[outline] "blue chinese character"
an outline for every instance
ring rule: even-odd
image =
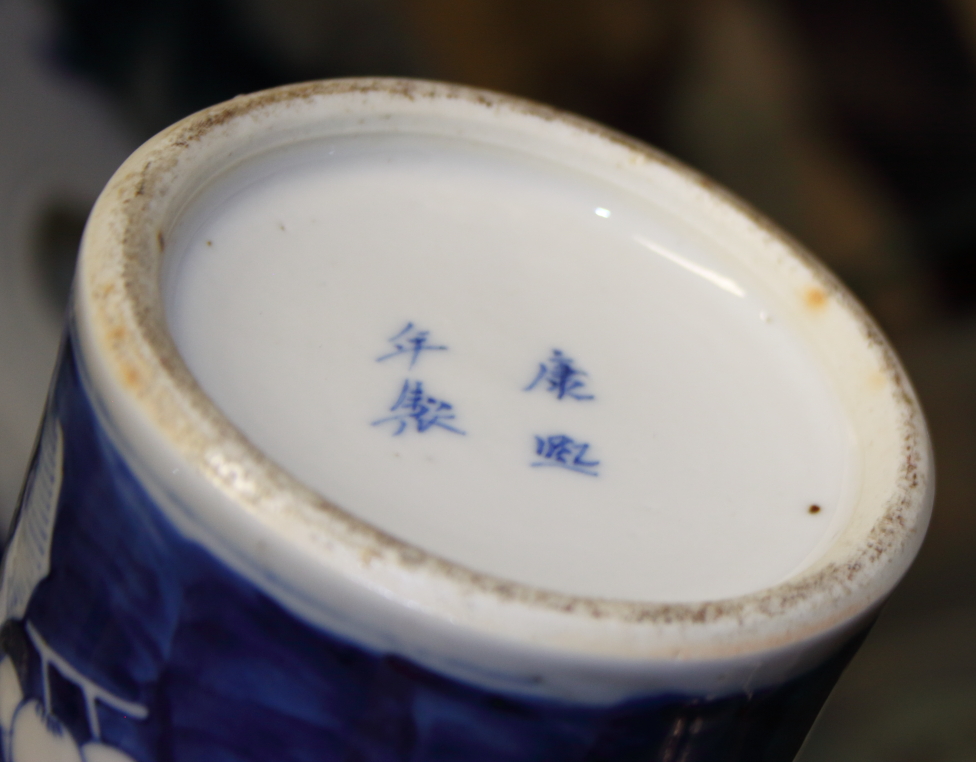
[[[589,443],[578,442],[565,435],[554,435],[545,438],[536,436],[536,454],[543,459],[530,464],[534,467],[546,466],[557,467],[593,476],[598,476],[596,468],[600,465],[600,461],[585,461],[586,454],[589,448]]]
[[[580,391],[585,385],[585,381],[581,378],[588,374],[573,367],[573,360],[565,356],[561,350],[554,349],[552,356],[547,363],[540,363],[538,373],[534,380],[524,389],[529,392],[544,381],[546,390],[556,395],[559,400],[567,396],[577,400],[590,400],[594,398],[592,394],[584,394]]]
[[[394,421],[398,426],[393,436],[401,435],[409,426],[414,425],[417,431],[422,433],[435,426],[463,435],[466,433],[446,423],[454,419],[453,406],[448,403],[426,394],[421,381],[405,380],[399,396],[389,411],[395,414],[372,422],[374,426]]]
[[[447,346],[433,346],[428,344],[429,331],[416,329],[412,322],[408,322],[406,326],[396,335],[388,340],[396,348],[391,352],[376,359],[378,363],[405,354],[410,356],[409,368],[413,368],[421,353],[425,351],[436,350],[441,351],[446,350]]]

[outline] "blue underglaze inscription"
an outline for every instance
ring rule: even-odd
[[[524,390],[531,391],[541,384],[544,389],[561,400],[567,397],[576,400],[585,401],[594,399],[594,395],[584,393],[586,372],[574,367],[574,361],[558,349],[554,349],[552,355],[547,362],[540,363],[538,372],[533,381]]]
[[[424,351],[447,351],[447,346],[429,344],[429,330],[419,330],[412,322],[407,322],[406,326],[398,333],[387,341],[394,346],[394,350],[378,358],[376,362],[382,362],[397,357],[405,355],[409,357],[409,368],[412,369]]]
[[[536,454],[540,459],[532,463],[532,467],[557,467],[593,476],[598,476],[597,468],[601,462],[586,459],[587,452],[590,447],[589,443],[579,442],[568,436],[561,434],[544,437],[536,436]]]
[[[422,381],[405,380],[398,398],[390,409],[393,414],[375,421],[371,424],[375,426],[393,422],[396,426],[393,436],[398,436],[412,426],[418,433],[423,433],[435,426],[464,436],[465,432],[449,424],[455,417],[452,405],[425,392]]]

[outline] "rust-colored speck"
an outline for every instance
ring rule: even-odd
[[[809,506],[808,512],[811,514],[816,514],[820,512],[821,512],[821,508],[818,504],[813,504]]]
[[[821,287],[812,286],[807,288],[804,294],[804,302],[811,310],[821,310],[826,306],[828,297],[827,293]]]
[[[880,391],[887,385],[887,378],[885,374],[879,371],[871,374],[869,381],[869,387],[874,391]]]
[[[157,240],[160,251],[164,249],[165,245],[165,241],[164,236],[162,230],[158,230],[157,233]]]
[[[141,374],[133,366],[128,366],[122,369],[122,379],[124,384],[131,389],[137,388],[141,383]]]

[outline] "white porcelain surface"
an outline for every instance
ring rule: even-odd
[[[831,276],[766,224],[683,167],[586,122],[493,94],[427,83],[357,80],[311,84],[245,97],[196,115],[159,135],[129,158],[102,195],[86,233],[75,304],[80,345],[101,416],[138,476],[178,526],[302,617],[367,646],[399,654],[475,684],[601,703],[655,691],[694,690],[709,695],[756,689],[807,670],[868,618],[906,570],[922,538],[933,498],[931,456],[923,418],[901,367],[872,323]],[[167,255],[199,243],[214,252],[233,237],[217,217],[211,235],[189,223],[189,202],[242,160],[303,144],[322,146],[350,135],[458,140],[491,154],[520,151],[586,182],[556,181],[557,204],[537,200],[538,175],[512,185],[486,163],[485,182],[458,192],[457,200],[476,197],[510,218],[531,203],[541,217],[519,222],[511,239],[443,190],[435,197],[451,217],[427,260],[450,269],[462,229],[470,223],[479,234],[469,249],[479,280],[454,270],[443,291],[422,275],[395,269],[428,297],[416,307],[397,279],[374,281],[360,265],[345,268],[347,290],[374,283],[389,301],[376,313],[331,285],[322,270],[304,281],[283,269],[235,268],[216,258],[212,274],[219,281],[237,272],[277,290],[293,320],[272,369],[255,367],[246,351],[227,349],[247,383],[226,384],[196,361],[212,339],[188,341],[176,302],[177,341],[231,420],[214,407],[183,363],[166,327],[160,284]],[[693,585],[616,588],[616,574],[572,573],[565,589],[530,562],[538,547],[568,569],[571,547],[595,527],[605,565],[614,528],[588,522],[603,485],[619,477],[623,495],[645,477],[625,459],[630,445],[645,447],[638,457],[651,464],[654,446],[667,453],[667,474],[646,477],[645,496],[668,490],[679,500],[678,481],[709,499],[720,494],[714,472],[782,457],[783,469],[810,455],[818,465],[801,476],[813,495],[790,480],[782,481],[792,548],[753,579],[737,568],[723,596],[722,587],[704,577]],[[345,467],[374,480],[383,460],[412,460],[417,470],[392,468],[391,485],[343,486],[343,469],[315,469],[309,451],[242,411],[261,379],[298,360],[291,341],[326,343],[347,369],[333,374],[314,343],[296,376],[323,374],[341,401],[328,415],[313,406],[295,436],[316,440],[316,428],[341,427],[353,450],[377,462]],[[455,535],[415,524],[418,517],[448,510],[449,502],[417,501],[414,520],[394,507],[372,514],[371,495],[404,495],[400,476],[428,490],[419,474],[436,476],[447,490],[458,490],[456,472],[472,477],[492,497],[537,488],[530,480],[541,476],[572,501],[573,522],[557,522],[552,507],[524,520],[565,533],[559,542],[523,545],[509,558],[479,552],[478,535],[509,531],[485,500]],[[455,394],[458,433],[436,426],[409,440],[379,424],[403,379],[381,357],[405,323],[413,321],[439,347],[421,357],[440,395]],[[510,430],[519,421],[586,426],[599,475],[533,467],[511,449],[539,432]],[[309,204],[326,192],[338,203],[346,194],[315,187],[292,217],[275,222],[240,211],[242,256],[299,232],[287,255],[320,263]],[[578,364],[594,397],[569,409],[539,388],[523,391],[555,348]],[[354,226],[382,243],[419,231],[414,218],[372,215],[368,226],[340,207],[336,227],[347,245]],[[580,316],[561,321],[533,299],[547,279],[577,295],[584,281],[602,291],[594,307],[580,296]],[[211,291],[199,304],[245,339],[275,326]],[[364,189],[368,201],[382,208],[423,201],[385,181]],[[706,426],[715,426],[714,468],[670,454],[705,438]],[[733,484],[760,499],[757,515],[775,516],[775,489],[736,475]],[[490,241],[510,243],[503,260],[527,271],[525,279],[497,273],[485,263]],[[639,340],[655,341],[675,376],[659,373],[650,358],[630,350]],[[833,446],[853,448],[854,477],[830,471]],[[805,431],[803,445],[777,445],[785,428],[773,408]],[[643,375],[651,378],[658,402],[636,413]],[[312,399],[315,384],[303,378],[278,398]],[[690,323],[669,331],[663,316],[687,304]],[[592,269],[588,240],[605,249],[613,267]],[[736,423],[759,416],[759,433],[737,440]],[[713,504],[702,515],[716,520],[747,503]],[[648,446],[648,429],[659,425],[676,440]],[[666,522],[678,544],[693,536],[673,517]],[[609,185],[620,196],[603,203],[586,194]],[[637,508],[616,502],[603,510],[622,519]],[[494,472],[513,475],[512,492],[491,482]],[[334,305],[313,308],[320,282]],[[761,361],[769,365],[752,387],[748,370]],[[468,452],[485,430],[484,458]],[[694,384],[716,397],[695,405]],[[650,321],[636,320],[645,291]],[[187,279],[206,288],[207,267]],[[554,240],[535,219],[555,220]],[[480,405],[462,396],[476,391],[491,403]],[[517,412],[494,414],[504,397]],[[736,392],[747,399],[748,414],[734,405]],[[702,533],[718,549],[722,531]],[[565,211],[574,198],[584,201],[578,214]],[[803,512],[822,499],[823,515]],[[723,370],[735,381],[728,386],[715,379]],[[383,260],[392,269],[401,261],[391,252]],[[620,346],[604,337],[619,331]]]
[[[203,388],[255,445],[323,496],[392,535],[479,571],[565,593],[636,600],[693,601],[732,597],[775,585],[800,569],[842,529],[859,490],[857,441],[828,379],[782,312],[779,295],[764,286],[721,246],[671,213],[617,186],[509,151],[419,136],[377,135],[325,141],[239,169],[217,182],[170,235],[169,321],[178,347]]]

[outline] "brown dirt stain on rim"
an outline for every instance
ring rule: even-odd
[[[303,83],[240,97],[193,115],[164,133],[159,144],[136,178],[122,184],[120,202],[127,225],[122,236],[124,288],[141,336],[115,335],[118,343],[146,340],[154,359],[183,399],[175,405],[201,415],[209,433],[185,422],[169,429],[181,433],[178,449],[215,483],[222,483],[243,502],[261,502],[283,489],[303,503],[331,516],[362,551],[361,560],[369,566],[383,557],[400,566],[425,571],[500,599],[599,619],[607,617],[626,622],[705,623],[729,617],[741,620],[751,613],[775,617],[811,599],[848,590],[865,569],[910,539],[905,529],[924,489],[917,471],[923,445],[921,414],[904,372],[878,327],[844,286],[814,257],[754,209],[707,178],[648,145],[583,118],[511,96],[454,85],[411,80],[351,79]],[[147,199],[166,186],[166,175],[178,164],[179,153],[217,128],[243,116],[258,113],[270,106],[334,94],[373,92],[415,99],[459,98],[490,108],[501,108],[564,124],[628,148],[636,158],[665,165],[744,215],[810,268],[819,285],[808,288],[802,298],[811,310],[823,310],[831,296],[848,309],[861,326],[866,345],[881,349],[884,376],[892,381],[904,410],[905,456],[897,492],[858,550],[843,565],[831,564],[814,574],[741,598],[702,603],[670,604],[590,598],[563,594],[480,573],[407,544],[347,513],[283,472],[218,412],[190,375],[166,331],[158,298],[150,284],[157,271],[163,242],[161,230],[155,252],[143,236],[140,219],[151,212]],[[243,495],[208,463],[206,452],[218,448],[262,484],[257,495]],[[151,393],[155,378],[146,379],[131,365],[124,373],[126,384],[150,393],[149,405],[173,410],[173,401]]]
[[[646,161],[649,157],[693,175],[697,183],[705,187],[714,187],[712,181],[650,145],[591,120],[532,100],[489,90],[477,89],[446,82],[392,78],[349,78],[305,82],[283,86],[238,97],[192,115],[179,124],[183,127],[172,143],[179,147],[187,147],[216,128],[244,115],[260,112],[274,104],[287,104],[328,95],[377,93],[396,96],[412,101],[424,98],[431,99],[464,100],[490,109],[501,108],[533,116],[548,122],[559,121],[570,125],[583,132],[593,134],[632,150],[631,160]]]

